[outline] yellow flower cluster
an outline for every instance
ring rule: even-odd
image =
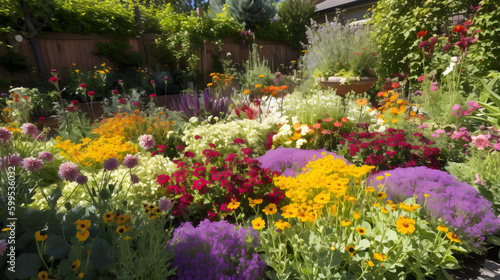
[[[350,180],[362,177],[369,173],[375,167],[366,165],[359,167],[352,165],[347,165],[343,160],[337,159],[330,155],[321,159],[308,163],[307,167],[309,171],[298,175],[295,177],[286,177],[282,176],[275,178],[275,185],[283,190],[286,196],[291,200],[291,204],[285,206],[281,208],[284,218],[297,218],[302,221],[314,222],[318,216],[322,214],[324,206],[331,202],[342,200],[346,200],[350,201],[350,196],[346,195]]]
[[[71,140],[61,141],[61,137],[56,138],[57,143],[55,147],[61,150],[61,155],[70,160],[76,163],[79,163],[85,166],[90,166],[98,163],[102,163],[107,159],[115,157],[120,161],[124,155],[137,153],[137,146],[133,144],[126,142],[124,138],[120,136],[116,136],[108,137],[102,136],[93,140],[89,138],[83,138],[80,144],[71,143]]]
[[[230,86],[234,77],[227,74],[215,73],[211,73],[210,76],[212,77],[213,83],[211,83],[207,84],[207,87],[210,87],[214,85],[214,84],[219,87],[228,86]]]

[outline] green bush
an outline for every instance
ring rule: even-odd
[[[305,33],[307,29],[306,26],[310,26],[311,20],[310,20],[313,16],[315,9],[315,5],[313,4],[314,0],[289,0],[281,2],[280,1],[278,13],[281,22],[286,25],[286,33],[291,35],[290,41],[292,45],[298,48],[300,46],[300,42],[307,44],[307,38]]]
[[[210,0],[210,6],[213,12],[217,14],[222,12],[224,5],[228,4],[230,13],[235,20],[240,23],[245,23],[245,28],[253,28],[258,25],[264,25],[268,23],[277,13],[276,8],[276,0]]]

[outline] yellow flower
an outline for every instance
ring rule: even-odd
[[[427,198],[429,197],[429,194],[424,194],[424,197]]]
[[[260,77],[258,78],[264,78],[266,76],[262,74],[258,76]]]
[[[341,221],[341,225],[345,227],[350,225],[351,223],[348,219],[344,219],[346,220]]]
[[[76,234],[77,239],[81,242],[83,242],[87,240],[90,234],[91,233],[87,230],[78,230]]]
[[[336,249],[335,246],[336,245],[332,245],[330,249],[332,250],[332,251]]]
[[[291,225],[287,222],[283,222],[281,219],[277,222],[275,222],[275,226],[282,230],[284,230],[286,228],[291,228]]]
[[[77,74],[81,71],[77,69],[75,71]]]
[[[262,211],[267,215],[271,215],[276,213],[277,211],[277,209],[276,204],[272,203],[269,204],[269,205],[265,207]]]
[[[361,227],[357,227],[356,230],[360,235],[364,235],[366,232],[365,228]]]
[[[228,204],[227,208],[231,210],[235,210],[240,206],[241,202],[238,202],[232,199],[231,198],[231,202]]]
[[[402,216],[401,216],[396,223],[397,225],[397,230],[403,234],[412,234],[415,230],[415,220],[407,218],[408,217]]]
[[[49,279],[49,275],[47,271],[42,271],[37,274],[39,275],[37,275],[40,280],[45,280]]]
[[[35,237],[37,241],[42,242],[40,241],[45,241],[48,237],[48,235],[46,234],[42,235],[40,231],[38,231],[35,233]]]
[[[213,86],[213,83],[209,83],[208,82],[207,87],[209,87]]]
[[[384,173],[384,175],[387,177],[389,177],[393,174],[388,173]]]
[[[263,203],[263,199],[255,199],[253,202],[257,205],[259,205]]]
[[[124,222],[129,222],[131,221],[130,216],[131,215],[120,215],[119,217],[117,213],[118,218],[117,216],[116,222],[119,224],[126,223]]]
[[[379,206],[380,208],[380,203],[374,203],[374,205],[373,206],[378,208]]]
[[[448,227],[447,227],[443,224],[441,224],[441,225],[437,227],[437,230],[441,232],[441,231],[446,232],[448,232]]]
[[[393,117],[391,121],[394,123],[397,123],[398,121],[398,119],[394,118]]]
[[[117,233],[121,235],[122,234],[126,232],[130,231],[130,227],[129,226],[121,225],[122,226],[118,226],[116,230]]]
[[[367,260],[366,263],[368,266],[373,267],[374,265],[375,264],[371,261]]]
[[[367,104],[368,102],[368,100],[361,98],[359,99],[357,99],[356,102],[358,105],[363,106]]]
[[[381,210],[382,213],[388,213],[388,211],[386,207],[383,207]]]
[[[330,193],[323,192],[314,197],[314,202],[322,204],[325,204],[329,202],[330,200]]]
[[[75,270],[79,268],[81,264],[80,260],[77,259],[77,260],[72,263],[72,269]]]
[[[252,226],[255,230],[259,230],[265,227],[265,221],[261,218],[259,217],[255,219],[252,222]]]
[[[109,212],[103,216],[104,223],[110,223],[114,221],[115,216],[114,212]]]
[[[360,214],[362,213],[353,211],[353,215],[354,219],[359,219],[360,218]]]
[[[130,240],[132,238],[130,236],[126,236],[122,239],[126,240]]]
[[[255,207],[256,205],[256,204],[253,199],[249,197],[248,199],[249,201],[249,206],[251,207]]]
[[[449,239],[453,242],[460,243],[461,241],[459,237],[455,234],[451,232],[448,232],[447,235],[448,239]]]
[[[352,258],[355,252],[355,246],[346,246],[345,249],[351,256]]]
[[[387,257],[385,254],[379,253],[374,253],[374,257],[373,257],[375,260],[384,261],[388,258]]]
[[[381,200],[386,198],[387,196],[387,194],[381,191],[377,194],[377,198]]]
[[[91,221],[86,219],[86,220],[81,221],[83,220],[78,219],[74,224],[77,224],[77,227],[75,227],[79,230],[85,230],[90,227],[91,223]]]
[[[378,176],[375,178],[379,181],[380,181],[385,177],[381,175],[382,176]]]
[[[79,278],[82,279],[83,279],[84,275],[84,273],[82,272],[78,274]]]
[[[331,211],[332,215],[336,215],[337,210],[337,206],[335,205],[334,204],[331,208]]]
[[[256,83],[255,88],[259,88],[263,86],[259,84],[257,84]]]
[[[365,188],[365,191],[370,193],[371,192],[375,192],[375,189],[373,187],[369,186]]]

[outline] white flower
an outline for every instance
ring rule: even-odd
[[[292,122],[293,124],[298,123],[299,123],[298,118],[299,117],[296,116],[292,117]]]
[[[341,85],[346,83],[347,82],[347,78],[343,77],[342,79],[341,77],[340,83]]]
[[[451,72],[452,72],[456,64],[456,63],[451,62],[449,67],[447,67],[445,71],[441,74],[444,76],[445,76]]]
[[[451,62],[453,63],[457,63],[458,61],[458,57],[451,57]]]
[[[296,147],[294,148],[300,149],[303,144],[307,142],[306,140],[301,138],[302,139],[298,139],[296,142]]]

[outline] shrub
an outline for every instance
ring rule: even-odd
[[[173,265],[177,267],[177,277],[180,279],[264,279],[264,273],[265,263],[259,260],[258,254],[254,251],[253,247],[259,245],[259,241],[255,231],[250,228],[238,228],[234,225],[230,224],[226,221],[212,222],[204,220],[197,227],[193,227],[193,223],[182,223],[180,227],[175,229],[173,239],[168,242],[168,248],[175,251],[175,257]],[[250,236],[251,242],[246,241]]]
[[[227,4],[229,8],[230,13],[235,20],[240,23],[245,23],[245,28],[253,28],[257,25],[264,25],[270,21],[276,14],[276,0],[261,0],[251,1],[229,0],[211,0],[210,5],[215,14],[220,13],[223,9],[225,4]]]
[[[313,4],[314,0],[288,0],[286,1],[280,2],[279,7],[278,14],[280,18],[279,20],[283,22],[286,26],[287,33],[291,36],[290,40],[294,46],[298,48],[301,42],[305,44],[308,42],[305,33],[307,29],[306,26],[309,26],[311,22],[310,20],[313,16],[315,11],[315,5]]]
[[[423,206],[429,216],[435,219],[442,218],[448,227],[453,227],[457,234],[477,248],[485,241],[485,236],[496,234],[500,226],[500,219],[492,212],[492,204],[484,198],[472,187],[466,183],[459,182],[454,177],[443,171],[435,170],[424,167],[414,167],[410,168],[398,168],[388,172],[388,177],[383,181],[373,178],[368,180],[374,187],[380,183],[385,182],[385,189],[390,200],[396,204],[403,201],[412,196],[416,196],[416,202]]]

